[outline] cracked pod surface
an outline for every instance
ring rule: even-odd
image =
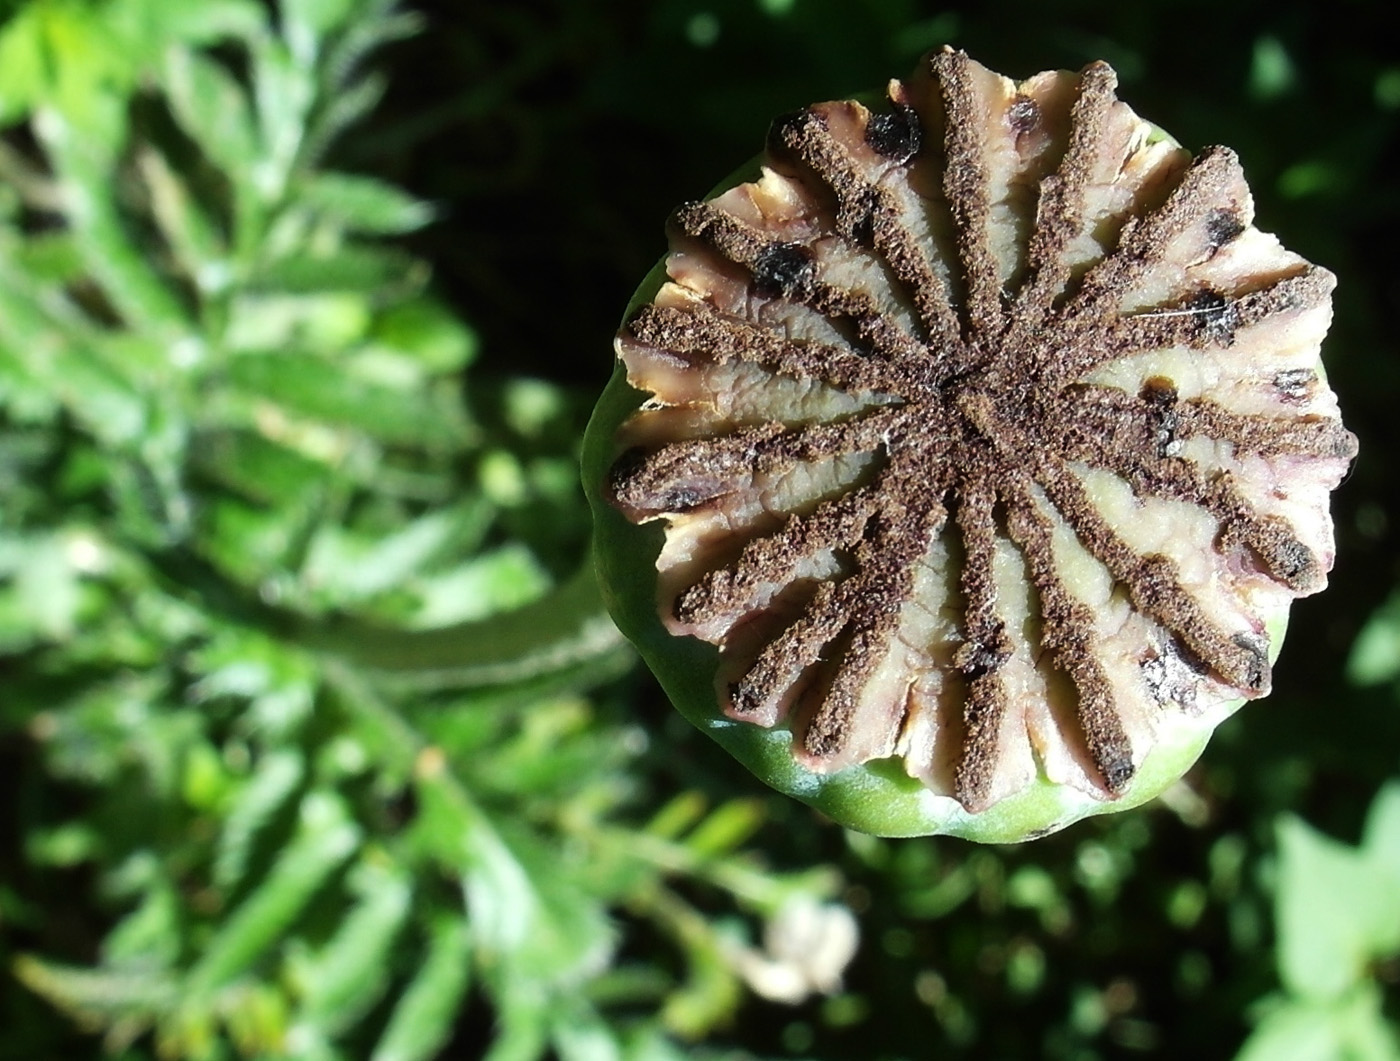
[[[617,339],[618,366],[589,427],[584,459],[603,594],[677,706],[769,783],[852,827],[889,836],[944,832],[991,842],[1023,839],[1152,798],[1194,763],[1214,727],[1246,700],[1266,695],[1291,599],[1320,590],[1334,559],[1328,499],[1356,452],[1319,362],[1334,279],[1253,227],[1252,202],[1235,154],[1218,146],[1193,156],[1117,100],[1115,74],[1103,63],[1013,82],[948,49],[929,56],[874,109],[853,101],[822,103],[775,120],[756,178],[672,215],[670,254],[637,295]]]

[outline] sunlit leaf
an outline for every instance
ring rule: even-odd
[[[269,752],[231,800],[219,839],[214,865],[214,879],[222,888],[231,889],[240,883],[246,870],[254,838],[291,796],[302,779],[304,764],[301,754],[292,748]]]
[[[426,956],[393,1010],[387,1026],[370,1056],[370,1061],[423,1061],[434,1056],[450,1034],[469,984],[470,959],[469,928],[460,917],[442,917],[432,927]]]
[[[301,827],[297,836],[285,847],[266,876],[220,927],[188,975],[185,990],[195,998],[219,989],[248,969],[290,926],[322,886],[353,852],[361,835],[339,802],[319,792],[306,796],[301,809]]]
[[[245,90],[226,69],[210,58],[184,49],[172,49],[167,56],[162,79],[175,116],[185,131],[213,161],[242,180],[261,153]]]
[[[151,975],[149,970],[119,970],[78,968],[49,963],[28,954],[15,959],[14,974],[28,988],[81,1021],[104,1021],[114,1015],[140,1015],[148,1020],[171,1003],[175,994],[175,983],[170,977]]]
[[[1336,1061],[1344,1058],[1353,1061],[1396,1061],[1400,1056],[1400,1043],[1383,1017],[1380,993],[1368,983],[1337,999],[1328,1001],[1306,1000],[1275,1001],[1236,1057],[1236,1061]]]
[[[457,370],[471,363],[477,353],[476,333],[439,304],[425,298],[405,303],[389,310],[381,316],[376,325],[374,336],[375,341],[395,350],[406,352],[421,361],[428,370],[442,372]]]
[[[476,520],[475,506],[468,504],[437,510],[404,525],[401,529],[370,542],[357,542],[352,536],[328,527],[313,545],[305,575],[336,600],[346,602],[362,599],[405,584],[428,565],[441,558],[473,531]],[[521,595],[503,600],[498,593],[495,599],[490,596],[472,598],[482,603],[487,612],[519,602]],[[537,571],[526,569],[518,579],[525,582],[525,595],[538,586]],[[486,589],[485,584],[468,589]]]
[[[0,28],[0,121],[9,122],[19,117],[46,88],[47,70],[42,9],[35,5],[28,5]]]
[[[1383,683],[1400,675],[1400,594],[1393,595],[1372,614],[1355,639],[1347,666],[1348,679],[1355,685],[1368,686]]]
[[[519,606],[541,595],[549,586],[549,576],[531,552],[517,542],[478,555],[458,566],[437,573],[421,589],[422,602],[417,618],[419,625],[432,626],[477,619]]]
[[[1400,781],[1391,781],[1382,787],[1372,803],[1366,821],[1362,847],[1366,854],[1379,865],[1388,869],[1392,875],[1400,895]]]
[[[321,37],[338,28],[347,20],[356,7],[354,0],[282,0],[281,7],[283,18],[290,22],[299,23],[316,36]]]
[[[1400,948],[1400,885],[1395,876],[1360,852],[1324,836],[1297,818],[1283,817],[1278,826],[1280,854],[1277,891],[1278,957],[1280,975],[1286,986],[1303,996],[1322,999],[1339,997],[1365,977],[1369,960]]]
[[[315,101],[316,87],[304,45],[300,50],[301,63],[295,58],[289,44],[277,38],[265,37],[257,40],[252,48],[251,79],[263,152],[255,183],[265,202],[276,203],[282,200],[301,154],[307,130],[306,123]]]
[[[424,444],[452,442],[457,427],[443,410],[425,402],[420,394],[359,379],[329,361],[313,355],[290,352],[244,353],[229,362],[230,381],[250,394],[263,397],[293,413],[362,430],[372,437],[393,443]]]
[[[307,179],[298,189],[303,204],[334,219],[348,231],[379,235],[393,235],[411,232],[429,223],[434,218],[431,207],[396,188],[375,179],[348,174],[323,172]]]
[[[307,988],[298,1019],[316,1027],[321,1034],[331,1038],[349,1029],[389,987],[392,973],[391,950],[410,913],[412,887],[404,874],[366,862],[359,867],[353,886],[361,897],[305,973]]]

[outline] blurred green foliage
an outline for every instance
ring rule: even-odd
[[[925,4],[916,0],[426,0],[401,7],[375,0],[23,0],[0,14],[0,646],[0,1057],[323,1058],[1015,1057],[1396,1058],[1400,1008],[1400,803],[1400,574],[1394,516],[1400,292],[1400,64],[1380,6],[1355,2]],[[1263,227],[1342,277],[1327,364],[1363,453],[1337,504],[1339,559],[1329,594],[1298,606],[1272,698],[1223,726],[1201,766],[1154,807],[1012,849],[852,836],[767,793],[672,713],[606,624],[578,567],[589,531],[573,464],[584,415],[610,367],[609,338],[631,289],[663,249],[661,220],[754,152],[773,113],[877,85],[945,41],[1012,75],[1109,58],[1128,102],[1192,146],[1225,141],[1242,152]],[[857,914],[862,947],[839,982],[849,910]]]

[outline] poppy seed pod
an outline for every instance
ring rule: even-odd
[[[1267,695],[1290,601],[1322,589],[1334,555],[1328,500],[1356,452],[1318,359],[1335,279],[1253,227],[1252,201],[1235,154],[1220,146],[1192,155],[1117,99],[1115,74],[1105,63],[1013,82],[948,49],[930,55],[878,105],[829,101],[777,119],[753,179],[674,212],[669,255],[639,292],[617,338],[617,369],[588,430],[584,474],[598,527],[596,561],[608,604],[678,707],[768,782],[852,827],[883,835],[949,833],[988,842],[1025,839],[1154,797],[1195,762],[1212,730],[1244,701]]]

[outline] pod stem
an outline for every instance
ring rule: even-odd
[[[171,592],[179,596],[197,595],[201,605],[235,622],[404,683],[428,687],[461,689],[515,687],[533,690],[594,683],[622,672],[632,662],[633,652],[608,615],[593,566],[591,548],[577,572],[542,597],[516,609],[450,625],[426,629],[406,629],[348,617],[312,617],[265,602],[189,549],[175,546],[148,553],[152,569]]]
[[[432,629],[414,630],[382,626],[357,620],[303,621],[293,636],[310,649],[336,655],[370,669],[454,687],[501,686],[536,680],[596,665],[612,670],[611,665],[630,658],[630,648],[607,614],[590,555],[576,573],[545,596],[512,611]]]

